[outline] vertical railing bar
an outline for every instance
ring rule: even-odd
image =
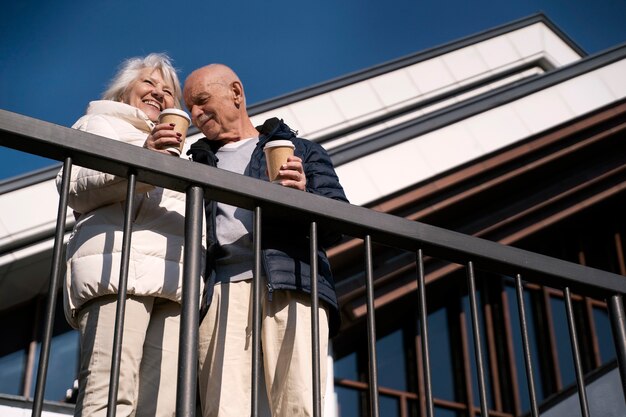
[[[424,369],[424,381],[426,401],[426,407],[427,417],[434,417],[434,409],[431,382],[431,369],[429,351],[427,313],[427,307],[424,270],[423,255],[422,249],[419,249],[417,253],[418,288],[418,306],[421,330],[421,335],[422,357]]]
[[[313,391],[312,395],[313,407],[313,417],[321,417],[320,355],[319,316],[318,283],[318,270],[317,251],[318,243],[317,222],[311,222],[310,229],[310,244],[311,286],[311,329],[312,351],[312,381]]]
[[[259,413],[259,389],[261,370],[261,279],[262,275],[261,262],[261,207],[257,206],[254,211],[253,236],[254,263],[253,278],[253,300],[252,323],[252,368],[251,417],[258,417]]]
[[[370,408],[372,417],[379,417],[378,384],[376,349],[376,343],[375,320],[373,294],[373,267],[372,252],[371,235],[365,236],[366,278],[367,306],[368,351],[369,361],[369,373],[370,379],[369,384]]]
[[[589,411],[585,387],[584,376],[582,366],[575,322],[571,297],[570,287],[565,287],[564,292],[568,325],[570,335],[570,339],[575,368],[581,412],[583,417],[589,417]]]
[[[539,415],[534,378],[534,374],[531,355],[526,316],[521,275],[517,274],[515,278],[516,291],[518,306],[518,311],[522,335],[522,339],[527,380],[531,405],[531,417],[539,417]]]
[[[608,300],[608,309],[617,359],[620,376],[624,398],[626,398],[626,315],[624,307],[622,295],[620,294],[612,295]]]
[[[47,302],[45,314],[45,323],[39,360],[32,414],[33,417],[39,417],[42,412],[49,358],[52,332],[53,332],[58,283],[60,279],[66,221],[66,216],[68,200],[70,177],[72,166],[72,159],[68,156],[64,161],[60,196],[59,200],[55,233],[55,239],[54,243]]]
[[[128,179],[123,230],[123,239],[120,270],[118,289],[114,336],[109,387],[108,400],[107,417],[115,417],[116,413],[119,379],[122,344],[127,287],[127,283],[132,232],[132,215],[134,211],[134,198],[136,182],[136,173],[130,173]]]
[[[194,417],[196,410],[197,366],[198,360],[198,342],[200,286],[202,250],[203,204],[203,189],[198,186],[190,186],[186,192],[185,226],[181,315],[178,364],[177,392],[176,401],[176,417]]]
[[[475,415],[474,409],[479,407],[474,407],[471,365],[471,360],[469,352],[469,339],[467,325],[467,318],[468,314],[463,309],[457,312],[459,314],[457,323],[460,342],[460,356],[461,362],[459,365],[460,377],[462,377],[462,384],[465,384],[464,389],[464,393],[466,401],[465,407],[467,410],[467,417],[474,417]],[[448,306],[455,309],[455,313],[460,306],[460,302],[452,302]]]
[[[478,310],[476,296],[476,291],[474,269],[472,260],[468,262],[468,288],[471,314],[472,328],[474,339],[475,353],[475,357],[477,368],[479,388],[481,416],[488,417],[488,413],[485,376],[482,349],[480,341],[480,327],[478,319]]]
[[[516,357],[513,338],[513,332],[511,315],[512,313],[509,302],[509,297],[504,287],[501,286],[499,297],[501,305],[502,323],[504,335],[503,334],[504,350],[510,359]],[[510,402],[510,410],[515,414],[521,414],[520,389],[521,389],[518,383],[518,371],[515,360],[509,360],[507,365],[505,365],[509,373],[509,381],[514,381],[509,388],[509,391],[511,395]],[[504,278],[502,275],[499,280],[499,284],[502,285]],[[506,392],[506,388],[501,392],[502,393]]]

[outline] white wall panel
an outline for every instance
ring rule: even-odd
[[[464,122],[474,138],[476,139],[486,154],[530,135],[530,130],[521,120],[518,114],[513,111],[510,106],[503,106],[475,115]]]
[[[462,123],[457,123],[419,137],[415,142],[420,154],[427,162],[433,170],[433,174],[437,174],[484,154],[484,152],[479,144]]]
[[[360,205],[372,200],[378,196],[383,195],[374,183],[371,177],[374,173],[369,165],[361,159],[342,165],[336,168],[336,172],[348,199],[353,204]]]
[[[597,72],[592,72],[580,76],[556,86],[556,89],[563,99],[576,115],[581,115],[600,107],[615,100],[615,96],[602,81]]]
[[[542,34],[544,49],[560,66],[563,66],[581,59],[580,55],[573,50],[559,37],[544,25],[542,25],[543,27],[541,32]]]
[[[433,58],[433,59],[426,61],[407,67],[407,71],[410,76],[420,91],[424,94],[446,88],[454,85],[456,81],[446,66],[440,58]]]
[[[532,133],[538,133],[544,130],[552,127],[569,119],[574,115],[572,111],[558,94],[555,89],[547,89],[523,98],[513,103],[513,107],[515,111],[521,118],[525,125],[530,129]]]
[[[626,59],[619,61],[611,64],[599,70],[598,75],[608,87],[615,97],[619,98],[626,97]]]
[[[543,50],[543,45],[542,32],[545,25],[539,23],[514,31],[505,35],[512,44],[521,57],[525,58],[539,54],[541,54]]]
[[[442,56],[441,58],[454,77],[459,82],[466,81],[489,72],[489,68],[476,49],[472,45],[464,48],[451,52]]]
[[[509,40],[505,36],[500,36],[479,43],[475,46],[482,59],[492,71],[502,67],[504,67],[521,60],[521,57]]]
[[[58,208],[59,197],[54,180],[49,180],[32,186],[14,191],[0,196],[0,213],[11,213],[10,222],[3,222],[6,229],[5,234],[0,236],[0,245],[5,244],[7,240],[11,240],[15,235],[20,234],[36,233],[39,229],[54,227]],[[39,204],[43,201],[49,202],[51,204]],[[15,212],[18,207],[20,212]]]
[[[419,148],[414,141],[408,141],[395,146],[361,158],[358,162],[367,168],[370,174],[372,181],[375,185],[376,189],[384,195],[400,190],[434,174],[434,171]],[[378,195],[370,195],[370,200]]]
[[[385,106],[390,107],[414,98],[420,94],[420,92],[415,83],[413,83],[410,76],[406,70],[398,70],[373,78],[370,83]]]
[[[317,132],[342,123],[346,121],[339,109],[329,95],[320,95],[289,105],[300,125],[300,134],[304,136],[312,132]]]
[[[0,415],[4,417],[30,417],[32,414],[32,410],[26,408],[22,408],[0,405]],[[69,416],[73,414],[72,410],[68,410],[67,413],[61,413],[46,411],[41,412],[42,417],[54,417]]]
[[[330,94],[344,116],[347,120],[351,120],[368,115],[381,109],[384,105],[380,98],[376,93],[368,81],[363,81],[339,89],[332,92]]]
[[[4,224],[3,219],[0,219],[0,241],[1,243],[2,239],[10,234],[8,229]],[[8,222],[12,222],[12,216],[8,216],[10,215],[8,214],[12,212],[3,212],[5,220]],[[0,210],[2,209],[1,207]]]

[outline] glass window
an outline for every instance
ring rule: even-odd
[[[610,321],[606,309],[594,307],[593,310],[593,314],[598,340],[602,365],[616,358],[615,348],[611,328]]]
[[[79,346],[79,332],[75,330],[56,335],[51,340],[49,363],[44,399],[54,401],[65,401],[67,390],[73,388],[73,383],[77,376],[78,368]],[[35,374],[36,375],[41,347],[41,343],[37,343]],[[33,379],[32,390],[30,392],[35,393],[36,376]]]
[[[468,352],[470,360],[472,375],[472,391],[474,404],[480,404],[480,389],[478,381],[478,368],[476,360],[472,320],[469,296],[463,296],[463,304],[466,320],[466,329],[468,337]],[[491,381],[489,368],[488,353],[486,346],[486,341],[485,324],[482,305],[480,301],[480,292],[476,290],[476,296],[478,304],[478,316],[480,331],[480,340],[482,352],[482,360],[484,369],[485,381],[485,388],[487,396],[487,405],[493,406],[491,391]]]
[[[455,400],[454,387],[454,379],[452,365],[452,357],[450,344],[447,308],[442,308],[429,314],[428,319],[429,353],[430,355],[432,387],[433,396],[453,401]]]
[[[0,357],[0,393],[5,394],[20,395],[23,393],[22,388],[26,359],[26,350],[21,350]]]
[[[553,318],[553,323],[555,335],[557,354],[563,388],[576,382],[575,373],[570,337],[564,299],[550,296],[550,302]]]
[[[335,360],[333,369],[335,377],[341,379],[347,379],[357,381],[359,380],[358,372],[357,353],[353,352],[348,355],[338,360]]]
[[[335,391],[337,395],[338,409],[338,417],[359,417],[360,415],[359,409],[360,409],[359,402],[360,404],[360,392],[354,389],[347,388],[339,386],[335,386]]]
[[[400,329],[382,338],[377,340],[376,345],[378,380],[378,386],[385,387],[405,391],[407,390],[406,365],[402,330]]]
[[[393,397],[381,395],[379,398],[379,415],[386,417],[400,417],[399,399]]]
[[[434,416],[437,417],[459,417],[465,414],[463,414],[463,413],[439,407],[435,407],[434,412]]]
[[[2,341],[0,344],[0,393],[15,395],[24,395],[24,389],[25,373],[28,354],[28,350],[30,342],[33,336],[33,322],[37,306],[35,301],[31,303],[26,303],[16,308],[10,309],[0,312],[0,334],[2,334]]]
[[[526,368],[521,330],[518,304],[516,290],[510,286],[505,286],[509,303],[511,322],[513,345],[521,405],[521,409],[526,411],[530,410],[530,397],[528,389],[528,382],[526,376]],[[535,331],[535,322],[533,318],[532,298],[530,291],[525,290],[523,294],[526,317],[526,321],[529,335],[529,341],[531,358],[533,369],[536,394],[539,400],[543,399],[542,379],[540,373],[539,359],[537,345],[537,339]]]

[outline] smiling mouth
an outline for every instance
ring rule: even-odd
[[[151,106],[155,107],[157,110],[161,111],[161,105],[157,102],[153,100],[143,100],[143,104],[144,103]]]

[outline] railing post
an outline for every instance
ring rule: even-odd
[[[626,314],[624,309],[623,298],[621,294],[612,295],[608,300],[608,310],[612,329],[612,333],[615,346],[620,376],[624,398],[626,398]]]
[[[123,230],[123,238],[120,271],[118,289],[116,311],[115,325],[110,377],[108,399],[107,417],[115,417],[117,404],[119,380],[121,355],[122,351],[123,333],[125,313],[128,274],[132,233],[132,214],[134,211],[134,198],[136,182],[136,173],[130,173],[128,179]]]
[[[434,417],[434,409],[432,393],[431,378],[431,374],[428,337],[427,310],[425,280],[423,256],[423,252],[420,248],[417,253],[418,291],[418,297],[419,301],[418,306],[419,316],[419,320],[421,327],[421,344],[423,355],[424,377],[426,413],[427,417]]]
[[[480,327],[478,319],[478,309],[476,297],[475,279],[473,262],[469,260],[468,267],[468,274],[467,274],[472,326],[475,350],[475,357],[477,369],[480,397],[481,416],[488,417],[488,412],[485,377],[482,349],[480,338]]]
[[[522,336],[523,347],[526,371],[527,381],[531,406],[531,417],[539,417],[539,414],[534,379],[534,375],[531,355],[526,316],[523,294],[523,288],[520,274],[517,274],[515,279],[516,291],[518,306],[518,311]]]
[[[581,411],[583,417],[589,417],[589,409],[586,392],[579,346],[573,311],[573,307],[571,297],[571,292],[569,287],[565,287],[564,292],[567,318],[571,344],[575,368],[579,399]]]
[[[56,302],[58,283],[60,278],[66,221],[66,217],[69,189],[70,177],[72,166],[72,159],[68,156],[64,161],[63,168],[62,183],[57,214],[57,219],[48,293],[45,317],[44,333],[41,348],[37,375],[35,395],[33,401],[32,417],[39,417],[42,412],[50,349],[51,340],[54,322]]]
[[[190,186],[186,191],[185,231],[182,296],[177,387],[176,417],[195,417],[196,401],[198,350],[199,312],[200,282],[201,272],[202,242],[203,212],[202,208],[203,198],[203,189],[198,186]]]
[[[367,319],[368,341],[369,367],[369,372],[370,382],[369,380],[370,412],[372,417],[379,417],[378,382],[377,367],[376,344],[375,319],[374,306],[373,269],[371,235],[365,236],[365,257],[366,279],[367,305]]]
[[[261,207],[257,206],[254,211],[253,236],[254,263],[253,280],[252,341],[252,368],[251,417],[258,417],[259,413],[259,386],[261,371],[261,288],[261,278],[262,274],[261,255],[261,234],[262,212]]]
[[[318,284],[318,273],[317,250],[318,243],[317,234],[317,222],[311,222],[310,229],[310,240],[311,292],[311,329],[312,351],[312,383],[313,390],[312,394],[313,408],[313,417],[321,417],[320,359],[319,315]]]

